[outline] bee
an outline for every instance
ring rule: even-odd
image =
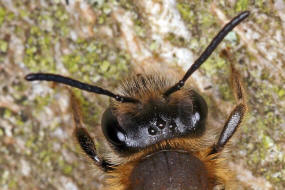
[[[111,103],[102,116],[101,125],[103,133],[113,152],[124,161],[116,162],[105,158],[99,154],[93,140],[84,126],[81,116],[79,102],[71,92],[71,106],[75,125],[74,134],[81,148],[94,165],[107,175],[108,190],[160,190],[172,190],[176,189],[183,190],[209,190],[221,185],[224,189],[232,189],[233,175],[225,163],[224,151],[227,144],[241,124],[247,111],[244,88],[239,73],[231,63],[231,78],[236,104],[227,119],[216,143],[209,144],[207,140],[206,125],[208,108],[204,98],[186,82],[189,78],[207,59],[230,31],[249,16],[249,10],[239,14],[223,27],[200,56],[191,66],[180,80],[173,75],[168,73],[162,74],[158,72],[148,73],[141,75],[135,75],[121,85],[121,94],[116,94],[103,88],[85,83],[60,75],[45,73],[31,73],[24,78],[28,81],[51,81],[94,93],[112,97]]]

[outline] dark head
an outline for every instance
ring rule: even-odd
[[[115,149],[120,152],[135,152],[146,147],[168,139],[183,137],[197,137],[203,134],[205,130],[205,125],[207,114],[207,106],[205,101],[197,92],[190,88],[185,88],[167,97],[163,96],[163,92],[170,88],[173,78],[169,78],[156,74],[151,75],[142,75],[136,76],[128,80],[122,87],[123,94],[140,100],[140,103],[130,104],[113,103],[105,112],[102,119],[102,129],[105,136],[110,143],[114,145]]]

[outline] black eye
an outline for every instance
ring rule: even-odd
[[[102,130],[104,135],[109,142],[117,146],[124,145],[126,139],[126,135],[122,128],[120,126],[115,116],[112,114],[111,109],[107,109],[104,113],[102,119]]]
[[[206,102],[205,101],[202,96],[201,96],[196,92],[193,89],[191,92],[191,95],[193,103],[193,112],[192,119],[191,117],[193,127],[194,127],[199,130],[200,130],[204,129],[207,115],[207,111],[208,111]]]

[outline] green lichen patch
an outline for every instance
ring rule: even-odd
[[[237,12],[244,11],[244,10],[248,10],[249,2],[248,0],[239,0],[237,1],[235,6],[237,6],[235,8]]]
[[[123,52],[112,48],[106,44],[104,44],[95,40],[94,41],[86,40],[78,40],[75,44],[77,48],[71,53],[62,57],[62,61],[65,66],[69,71],[72,75],[77,75],[81,78],[87,82],[90,81],[97,81],[100,77],[116,79],[120,78],[122,72],[127,71],[127,65],[129,61],[129,57]],[[80,67],[81,73],[77,73]]]
[[[68,16],[62,7],[55,7],[54,11],[48,11],[40,10],[42,11],[35,10],[32,15],[26,10],[27,14],[20,14],[21,17],[29,17],[29,19],[33,19],[37,24],[29,27],[25,27],[25,31],[26,39],[25,46],[24,63],[30,70],[35,72],[40,70],[47,72],[54,72],[56,69],[56,61],[54,57],[55,45],[67,37],[68,29],[66,29]]]
[[[3,23],[6,15],[6,10],[2,7],[0,7],[0,27]]]
[[[182,3],[177,3],[177,5],[176,5],[178,10],[180,13],[183,19],[187,22],[194,22],[195,18],[193,10],[191,7],[191,4],[187,3],[184,3],[180,2]]]
[[[6,41],[2,40],[0,40],[0,52],[5,53],[7,52],[8,47],[8,43]]]

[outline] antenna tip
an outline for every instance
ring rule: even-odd
[[[242,11],[244,12],[240,13],[240,17],[241,16],[244,18],[248,17],[250,15],[250,11],[246,10],[248,11]]]
[[[25,76],[25,80],[30,81],[31,81],[35,80],[35,75],[33,74],[29,74]]]

